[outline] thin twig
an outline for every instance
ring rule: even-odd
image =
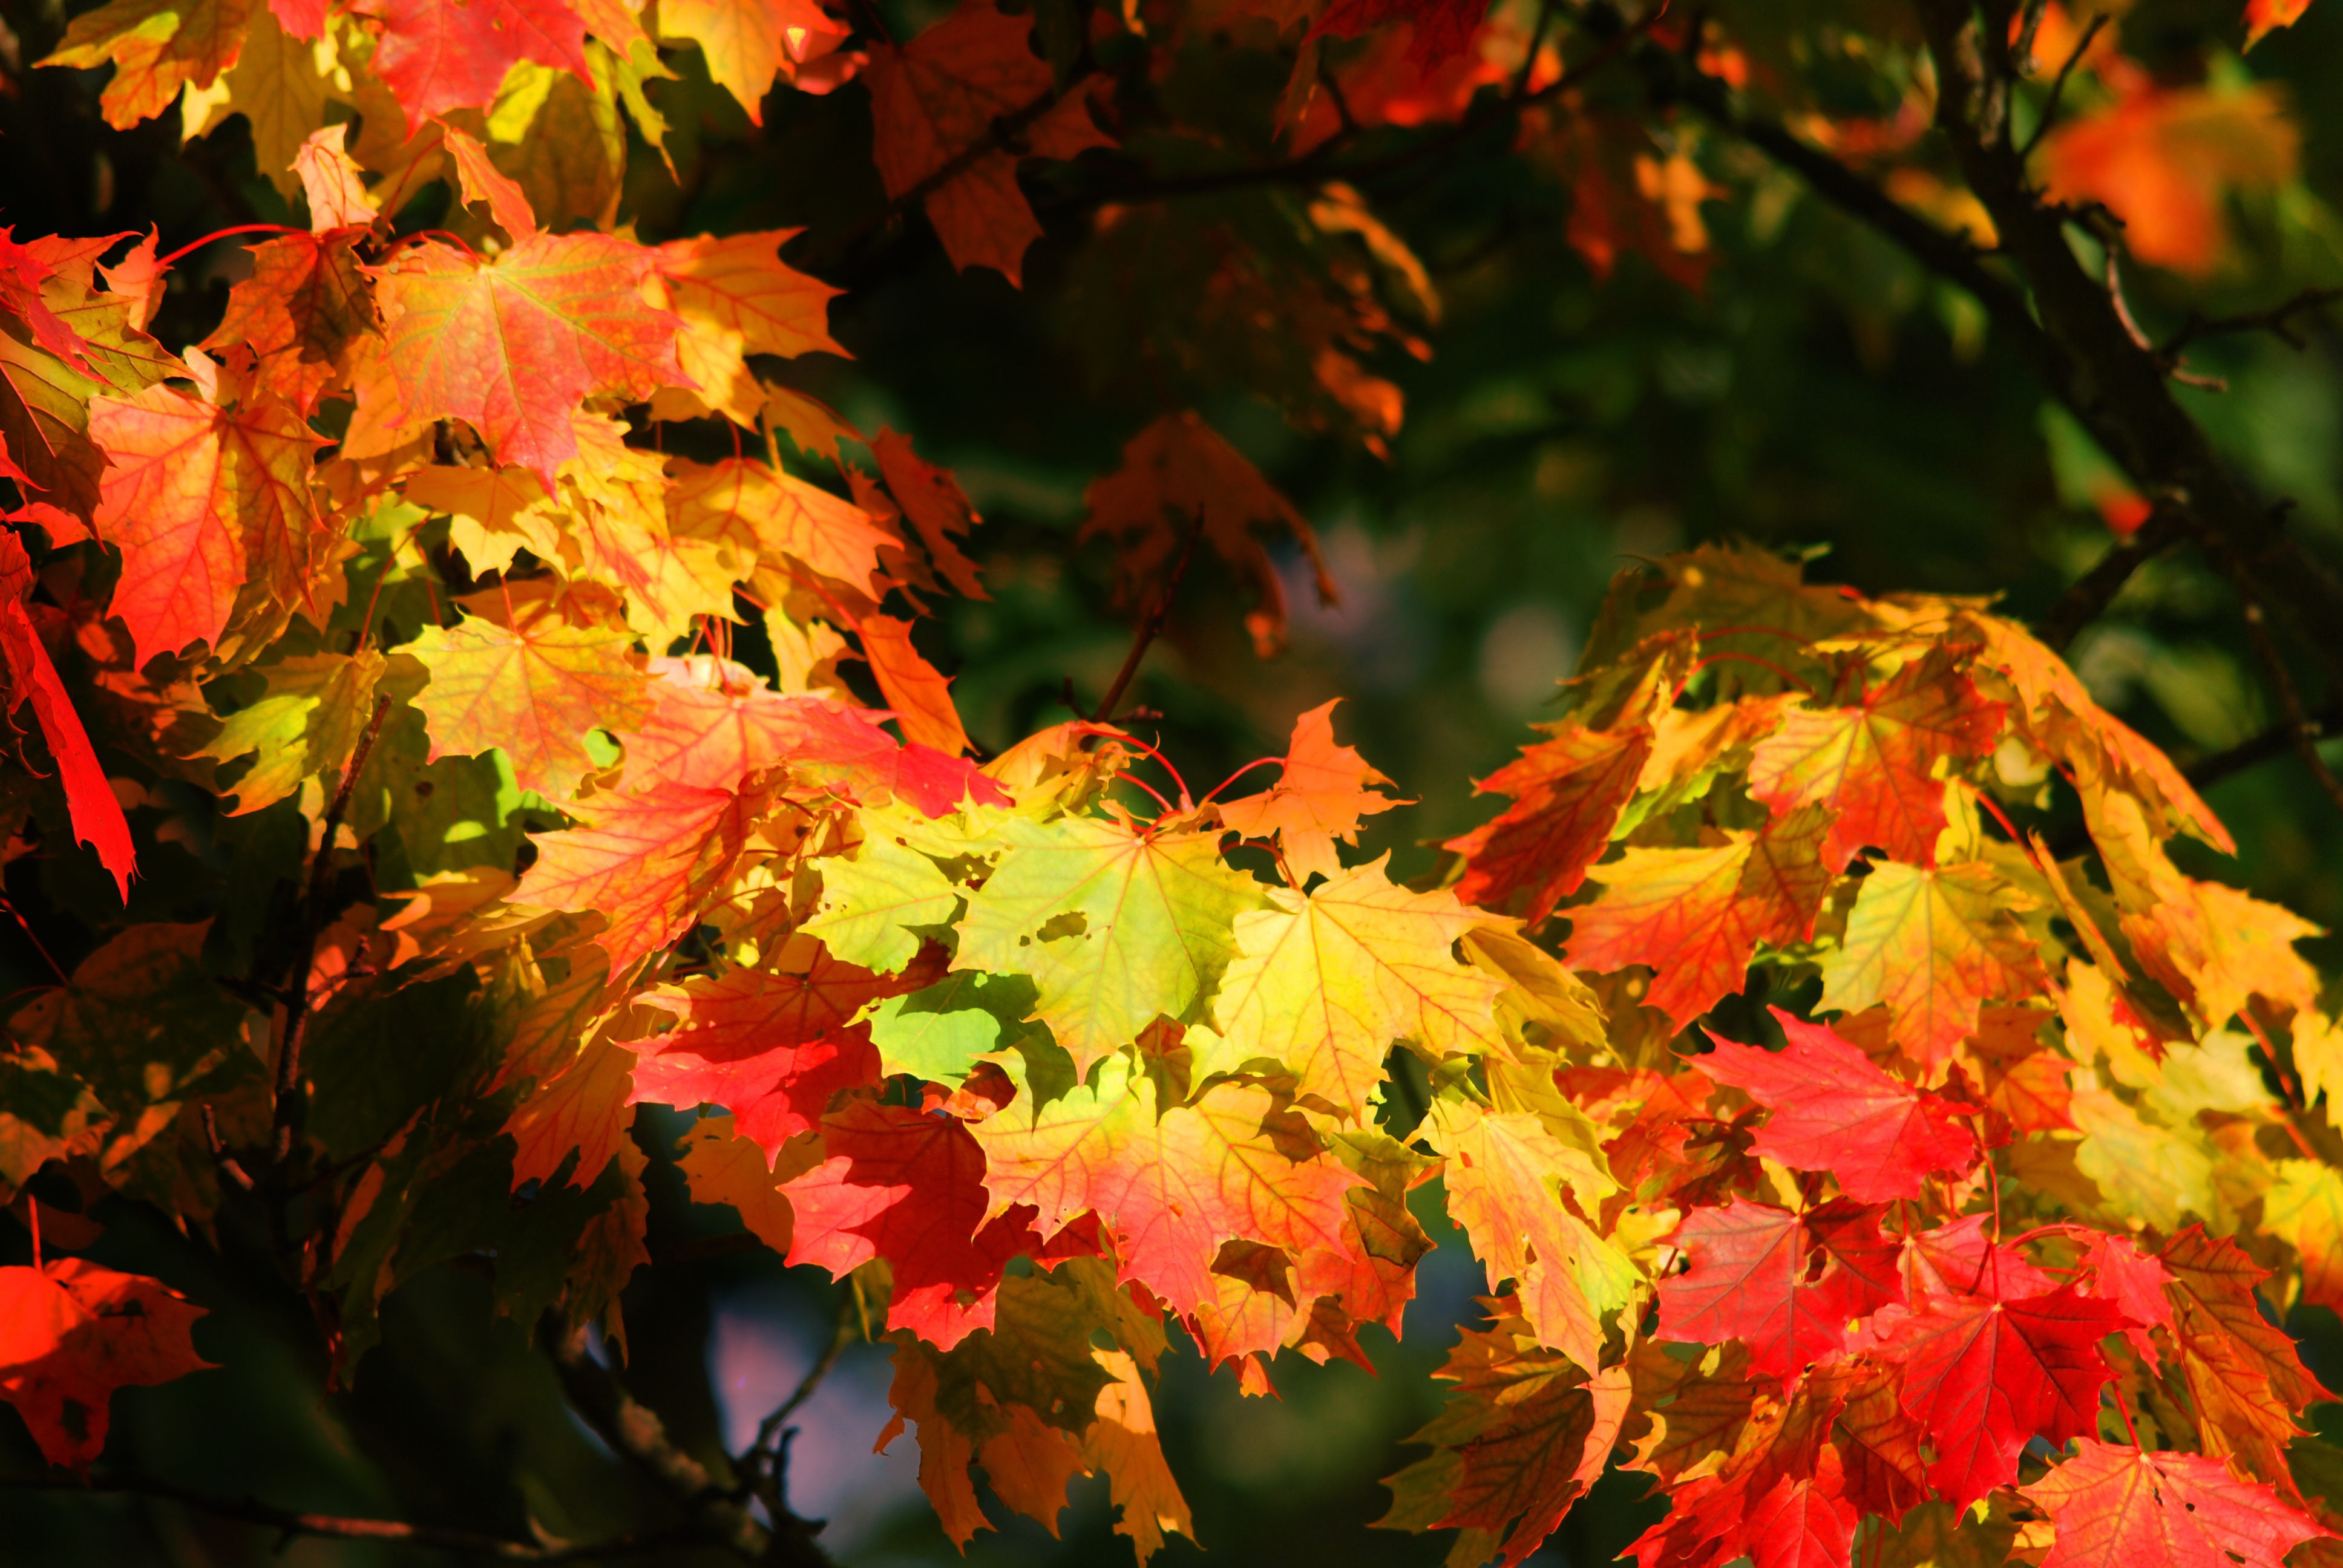
[[[2183,776],[2192,787],[2201,789],[2294,749],[2306,733],[2315,741],[2343,729],[2343,703],[2337,703],[2298,722],[2290,718],[2233,747],[2203,759],[2183,769]]]
[[[569,1402],[612,1450],[635,1463],[693,1516],[700,1538],[723,1545],[746,1561],[794,1568],[828,1568],[830,1561],[811,1539],[818,1525],[785,1513],[777,1515],[770,1532],[709,1473],[706,1466],[674,1442],[659,1416],[634,1398],[617,1375],[590,1354],[586,1325],[571,1327],[548,1314],[546,1342]]]
[[[29,922],[12,902],[4,896],[0,896],[0,910],[5,910],[16,923],[35,950],[55,976],[60,985],[70,986],[70,980],[65,971],[42,943]]]
[[[393,1520],[325,1514],[280,1508],[254,1500],[211,1496],[151,1478],[105,1475],[86,1482],[61,1475],[0,1475],[0,1489],[148,1497],[168,1501],[217,1517],[265,1527],[287,1535],[397,1542],[499,1560],[547,1563],[590,1561],[640,1554],[656,1555],[665,1547],[688,1544],[700,1538],[689,1532],[668,1532],[558,1547]]]
[[[390,709],[388,696],[378,696],[369,722],[357,741],[323,819],[321,839],[314,854],[308,887],[302,909],[302,941],[296,959],[287,1001],[287,1018],[277,1062],[272,1161],[280,1166],[288,1158],[306,1110],[299,1077],[302,1048],[311,1013],[309,977],[315,962],[317,942],[325,926],[322,912],[333,871],[332,857],[336,840],[355,789]]]
[[[2054,78],[2036,126],[2016,155],[2022,162],[2029,157],[2055,123],[2067,82],[2097,35],[2110,21],[2110,15],[2103,12],[2092,17]],[[2031,36],[2025,41],[2030,50]]]
[[[2177,363],[2181,351],[2198,338],[2211,336],[2267,330],[2298,350],[2307,347],[2307,340],[2292,327],[2292,317],[2343,299],[2343,288],[2307,288],[2282,304],[2267,310],[2210,318],[2195,315],[2158,352],[2160,357]]]
[[[2293,749],[2329,798],[2339,808],[2343,808],[2343,781],[2339,781],[2318,751],[2319,729],[2305,708],[2291,672],[2268,628],[2267,614],[2246,571],[2233,561],[2231,574],[2242,601],[2241,607],[2248,635],[2283,712]]]
[[[2111,236],[2100,233],[2104,261],[2105,285],[2118,320],[2136,347],[2162,362],[2167,374],[2183,384],[2212,391],[2227,391],[2227,380],[2185,370],[2177,357],[2160,354],[2133,315],[2120,283],[2117,246]]]
[[[1136,628],[1133,642],[1119,671],[1091,718],[1096,724],[1108,722],[1132,679],[1149,647],[1161,631],[1192,558],[1203,526],[1200,516],[1187,531],[1180,556],[1157,600]]]

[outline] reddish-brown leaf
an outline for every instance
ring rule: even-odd
[[[81,1259],[61,1259],[39,1267],[0,1267],[0,1396],[16,1408],[48,1462],[85,1472],[106,1445],[111,1396],[117,1387],[161,1384],[207,1366],[192,1346],[191,1326],[205,1312],[154,1279],[112,1271]]]

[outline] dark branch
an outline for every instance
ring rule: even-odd
[[[2090,570],[2074,583],[2045,616],[2038,629],[2043,642],[2055,650],[2063,651],[2083,628],[2100,616],[2141,566],[2186,537],[2186,529],[2177,512],[2161,508],[2152,514],[2129,538],[2107,552]]]
[[[2018,154],[2021,162],[2027,159],[2055,123],[2064,92],[2071,75],[2100,32],[2111,19],[2111,14],[2103,12],[2092,18],[2054,78],[2038,122]],[[2022,43],[2030,51],[2031,32]]]
[[[2232,576],[2243,602],[2242,608],[2249,638],[2280,706],[2293,749],[2335,805],[2343,809],[2343,784],[2328,766],[2318,749],[2322,729],[2305,709],[2292,674],[2268,626],[2268,617],[2251,579],[2233,562]]]
[[[2306,730],[2315,739],[2343,730],[2343,703],[2337,703],[2318,714],[2307,715],[2301,723],[2289,719],[2223,751],[2207,756],[2182,771],[2190,785],[2201,789],[2293,749]]]
[[[570,1328],[549,1317],[546,1328],[549,1351],[569,1401],[609,1447],[649,1476],[692,1516],[699,1538],[726,1546],[745,1561],[798,1568],[827,1568],[830,1561],[813,1541],[819,1524],[785,1513],[776,1515],[776,1529],[769,1531],[703,1463],[672,1442],[658,1414],[636,1401],[615,1372],[591,1356],[585,1325]]]
[[[307,1109],[300,1076],[302,1050],[310,1016],[310,975],[315,962],[317,943],[327,923],[325,908],[333,874],[333,849],[357,785],[392,706],[387,696],[380,697],[343,773],[322,822],[322,836],[314,855],[307,893],[301,910],[302,930],[288,988],[285,1027],[278,1050],[275,1083],[273,1162],[280,1166],[289,1156]]]
[[[1191,562],[1203,523],[1199,516],[1186,533],[1180,556],[1160,595],[1135,628],[1133,642],[1122,665],[1091,718],[1095,723],[1108,723],[1134,677],[1144,656],[1166,621],[1174,598]]]
[[[659,1553],[663,1547],[689,1543],[699,1538],[691,1533],[663,1533],[560,1547],[391,1520],[323,1514],[279,1508],[250,1499],[238,1500],[206,1495],[161,1481],[140,1477],[104,1476],[84,1483],[72,1477],[49,1475],[0,1475],[0,1488],[100,1495],[131,1495],[165,1500],[217,1517],[268,1528],[287,1535],[393,1542],[507,1561],[545,1563],[580,1562]]]
[[[2343,299],[2343,288],[2307,288],[2281,305],[2267,310],[2209,318],[2195,315],[2159,351],[2160,357],[2176,364],[2182,350],[2197,340],[2210,336],[2268,331],[2297,350],[2307,347],[2307,341],[2294,327],[2292,317]]]

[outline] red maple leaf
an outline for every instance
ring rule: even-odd
[[[1528,892],[1527,918],[1538,921],[1583,883],[1588,868],[1607,845],[1620,812],[1634,794],[1653,743],[1647,725],[1614,729],[1564,727],[1552,739],[1525,748],[1521,757],[1476,784],[1476,792],[1513,795],[1515,802],[1494,819],[1445,844],[1466,858],[1466,870],[1453,890],[1463,901],[1500,909],[1516,893]]]
[[[1427,67],[1465,52],[1489,7],[1486,0],[1332,0],[1308,36],[1326,35],[1353,39],[1383,24],[1404,21],[1413,24],[1413,36],[1408,57],[1418,67]]]
[[[925,952],[899,975],[876,974],[820,950],[803,974],[737,969],[718,979],[698,978],[646,994],[644,1003],[673,1013],[682,1021],[668,1033],[624,1042],[639,1055],[630,1100],[685,1107],[713,1102],[735,1112],[739,1133],[758,1142],[771,1161],[786,1140],[817,1126],[836,1091],[879,1080],[881,1065],[866,1027],[849,1022],[866,1002],[920,989],[940,977],[940,950]]]
[[[1771,1010],[1789,1042],[1779,1054],[1716,1038],[1714,1053],[1700,1061],[1708,1077],[1745,1090],[1771,1112],[1755,1137],[1754,1151],[1797,1170],[1833,1171],[1845,1195],[1860,1202],[1877,1203],[1917,1197],[1926,1178],[1936,1171],[1966,1171],[1976,1158],[1976,1139],[1952,1117],[1948,1102],[1891,1076],[1826,1026],[1805,1022],[1777,1008]]]
[[[1880,1286],[1875,1274],[1861,1275],[1827,1258],[1817,1280],[1808,1282],[1809,1259],[1817,1239],[1799,1214],[1735,1198],[1722,1208],[1696,1208],[1681,1223],[1674,1239],[1690,1258],[1690,1268],[1659,1284],[1660,1338],[1704,1343],[1737,1339],[1749,1345],[1754,1371],[1785,1377],[1846,1345],[1848,1321],[1876,1306]]]
[[[379,23],[381,33],[371,65],[404,111],[410,137],[430,118],[451,109],[488,107],[511,66],[524,60],[569,71],[590,87],[592,81],[584,50],[585,25],[576,13],[558,0],[372,0],[362,10]]]
[[[2274,1487],[2239,1475],[2233,1461],[2180,1452],[2148,1452],[2083,1438],[2076,1455],[2020,1493],[2048,1513],[2057,1533],[2042,1568],[2229,1568],[2233,1559],[2248,1563],[2278,1563],[2297,1544],[2332,1533],[2279,1499]]]
[[[828,1160],[783,1186],[795,1214],[788,1263],[819,1262],[839,1279],[874,1257],[885,1256],[893,1274],[887,1322],[949,1350],[972,1331],[993,1328],[996,1291],[1007,1261],[1039,1246],[1031,1208],[1015,1208],[987,1221],[983,1151],[958,1118],[859,1100],[823,1119],[821,1126]]]
[[[0,1398],[15,1406],[48,1462],[85,1471],[106,1445],[111,1394],[119,1387],[160,1384],[210,1365],[195,1352],[191,1336],[192,1322],[206,1312],[155,1280],[109,1270],[79,1259],[61,1259],[39,1267],[0,1267]]]
[[[28,697],[65,793],[75,838],[94,848],[126,904],[129,879],[136,869],[136,853],[126,820],[77,714],[27,610],[26,597],[34,581],[30,560],[14,533],[0,531],[0,714],[12,713]]]
[[[1956,1508],[1965,1508],[1995,1487],[2015,1481],[2020,1450],[2036,1434],[2056,1444],[2095,1430],[2100,1389],[2113,1375],[2097,1343],[2124,1322],[2118,1308],[2063,1287],[2045,1294],[2004,1301],[1983,1295],[1933,1297],[1916,1311],[1890,1306],[1873,1317],[1865,1337],[1876,1353],[1901,1362],[1905,1370],[1903,1406],[1927,1432],[1936,1452],[1926,1471],[1931,1486]]]
[[[1935,841],[1946,825],[1943,782],[1932,776],[1936,762],[1949,757],[1975,757],[1991,749],[1999,735],[2004,706],[1980,696],[1967,677],[1954,669],[1955,652],[1938,646],[1868,694],[1856,708],[1793,708],[1775,733],[1756,744],[1749,770],[1749,792],[1779,816],[1818,802],[1837,812],[1823,844],[1823,862],[1834,871],[1842,870],[1858,849],[1874,845],[1897,859],[1925,867],[1935,864]]]

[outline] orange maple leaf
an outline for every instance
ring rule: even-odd
[[[313,454],[326,440],[313,433],[292,405],[265,395],[248,397],[231,411],[159,384],[126,399],[100,397],[91,403],[91,433],[108,457],[96,522],[101,536],[122,550],[126,567],[109,608],[131,631],[137,662],[202,641],[216,647],[240,599],[272,596],[284,604],[307,599],[322,523],[308,485]]]
[[[1298,716],[1278,781],[1269,790],[1221,804],[1222,820],[1249,838],[1277,834],[1289,868],[1302,881],[1315,872],[1332,878],[1341,872],[1335,840],[1355,845],[1360,819],[1408,802],[1370,790],[1373,786],[1389,786],[1391,781],[1366,763],[1358,749],[1335,743],[1331,717],[1338,698]]]
[[[1861,849],[1875,846],[1895,859],[1919,865],[1934,864],[1936,840],[1945,827],[1944,784],[1932,774],[1940,759],[1976,757],[1991,749],[1998,739],[2003,706],[1980,696],[1967,678],[1955,668],[1957,654],[1940,646],[1903,668],[1853,708],[1792,707],[1773,734],[1756,742],[1749,770],[1749,791],[1779,817],[1809,804],[1825,804],[1835,813],[1822,841],[1822,862],[1835,874]]]
[[[579,827],[537,836],[538,858],[510,896],[510,902],[537,908],[601,913],[606,925],[593,939],[608,955],[613,974],[680,936],[697,921],[702,907],[741,854],[748,830],[769,802],[769,789],[752,784],[738,792],[664,781],[637,794],[601,794],[567,808],[582,819]]]
[[[1657,970],[1643,1003],[1665,1013],[1679,1031],[1724,997],[1742,991],[1755,946],[1808,940],[1833,878],[1817,853],[1831,817],[1824,807],[1808,807],[1778,819],[1756,834],[1731,832],[1718,844],[1696,849],[1628,848],[1620,859],[1588,872],[1604,890],[1593,902],[1567,910],[1573,927],[1564,949],[1572,966],[1606,973],[1641,962]]]
[[[373,274],[385,323],[388,361],[409,420],[457,417],[471,422],[499,461],[528,467],[552,490],[557,466],[580,450],[572,419],[590,393],[611,392],[639,397],[684,379],[675,351],[679,318],[646,305],[640,287],[656,268],[657,252],[608,236],[581,233],[561,236],[532,234],[486,263],[435,240],[410,246]]]
[[[2056,1535],[2042,1568],[2224,1568],[2233,1561],[2276,1563],[2303,1542],[2333,1535],[2302,1512],[2280,1501],[2274,1487],[2245,1478],[2232,1461],[2183,1452],[2151,1452],[2081,1437],[2076,1455],[2018,1493],[2048,1513]]]
[[[631,731],[649,714],[652,706],[645,678],[628,658],[627,632],[564,626],[549,616],[537,616],[510,628],[475,618],[448,628],[431,628],[405,649],[427,668],[432,680],[414,700],[425,715],[431,739],[429,759],[502,749],[512,762],[518,785],[557,801],[566,800],[593,763],[583,740],[593,729]]]

